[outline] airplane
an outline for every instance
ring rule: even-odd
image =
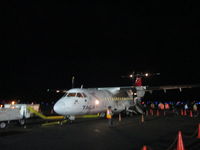
[[[54,104],[53,109],[57,114],[62,115],[66,118],[70,120],[75,120],[76,116],[79,115],[97,114],[98,113],[103,117],[105,116],[108,106],[111,106],[111,108],[114,113],[115,114],[123,112],[127,115],[134,113],[137,114],[144,114],[144,110],[141,104],[141,100],[144,96],[146,91],[147,92],[151,92],[155,90],[163,90],[165,91],[171,89],[179,89],[181,92],[182,88],[188,88],[199,87],[199,85],[188,85],[166,86],[153,87],[143,86],[142,83],[142,78],[145,77],[149,76],[149,74],[145,73],[134,74],[136,73],[134,72],[129,76],[135,80],[135,84],[132,86],[115,87],[89,88],[73,88],[67,91],[65,91],[66,93]]]

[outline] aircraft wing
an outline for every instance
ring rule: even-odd
[[[190,85],[173,85],[157,86],[151,86],[153,87],[149,86],[127,86],[107,88],[97,88],[100,89],[107,89],[120,90],[124,90],[122,89],[126,90],[135,89],[133,90],[137,89],[135,90],[140,90],[148,92],[151,92],[161,90],[165,90],[163,91],[169,90],[180,89],[178,90],[182,91],[182,89],[195,88],[196,88],[200,87],[200,84],[194,84]]]
[[[107,90],[113,93],[114,93],[121,90],[135,90],[144,91],[152,93],[153,91],[164,90],[166,93],[166,90],[180,89],[178,90],[182,91],[182,89],[187,88],[195,88],[200,87],[200,84],[194,84],[192,85],[174,85],[158,86],[151,86],[153,87],[149,86],[127,86],[111,87],[107,87],[91,88],[87,88],[90,89]],[[63,89],[59,90],[53,89],[47,89],[48,92],[65,93],[69,90]]]
[[[161,86],[157,86],[153,87],[155,86],[149,87],[148,85],[145,90],[146,91],[151,92],[157,90],[162,90],[166,91],[167,90],[180,89],[178,90],[182,91],[182,89],[189,88],[195,88],[200,87],[200,84],[194,84],[192,85],[173,85]]]

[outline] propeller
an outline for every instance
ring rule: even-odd
[[[130,78],[135,79],[137,77],[147,77],[160,75],[160,73],[150,73],[144,72],[146,73],[142,72],[137,72],[133,71],[131,74],[123,76],[120,77],[125,78]]]

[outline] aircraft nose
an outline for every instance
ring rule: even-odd
[[[54,106],[53,108],[56,113],[62,115],[64,115],[66,112],[66,104],[62,101],[58,101]]]

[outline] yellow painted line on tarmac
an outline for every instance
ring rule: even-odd
[[[67,122],[67,120],[62,120],[64,121],[58,121],[50,122],[42,124],[42,126],[46,126],[57,125],[62,124]]]
[[[79,115],[74,118],[95,118],[99,117],[99,114],[95,114],[97,115]]]
[[[58,119],[64,119],[64,116],[47,116],[46,119],[51,119],[49,120],[53,119],[51,120]]]

